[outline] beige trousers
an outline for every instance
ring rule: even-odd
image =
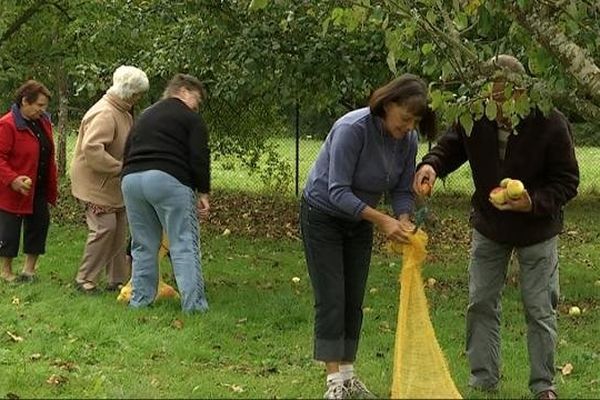
[[[99,276],[102,270],[106,268],[107,284],[125,283],[129,280],[130,272],[125,258],[126,252],[127,221],[125,210],[114,213],[95,214],[88,209],[85,214],[89,232],[81,263],[76,278],[76,283],[83,283],[88,282],[97,285]]]

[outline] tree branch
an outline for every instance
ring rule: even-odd
[[[0,46],[12,36],[39,11],[44,4],[45,4],[46,0],[36,0],[33,4],[22,13],[6,30],[0,37]]]
[[[594,63],[592,58],[587,54],[585,50],[571,40],[549,19],[541,16],[545,10],[538,5],[533,5],[524,10],[512,1],[507,1],[505,6],[510,16],[519,24],[532,35],[534,39],[556,57],[578,84],[582,92],[590,98],[596,106],[600,106],[600,68]]]

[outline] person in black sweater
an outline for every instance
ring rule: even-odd
[[[155,298],[159,276],[159,270],[156,256],[160,246],[162,230],[166,231],[170,244],[170,255],[176,282],[181,295],[182,309],[187,312],[206,311],[208,307],[204,289],[200,257],[198,215],[205,216],[209,213],[210,171],[210,154],[207,129],[198,112],[199,105],[205,96],[205,91],[201,82],[193,76],[178,73],[168,84],[162,99],[144,111],[135,123],[125,147],[125,154],[121,183],[132,242],[132,274],[133,294],[129,305],[135,308],[148,306]]]
[[[570,126],[566,118],[556,109],[545,115],[535,108],[516,124],[502,114],[505,82],[500,79],[493,82],[491,100],[498,103],[498,112],[495,120],[483,117],[475,122],[470,136],[459,123],[448,130],[418,166],[414,181],[414,192],[419,193],[423,180],[433,185],[438,177],[444,178],[467,161],[471,168],[475,190],[472,197],[470,222],[473,228],[469,270],[469,303],[467,309],[467,335],[466,352],[470,367],[469,386],[490,392],[497,389],[501,376],[500,339],[501,296],[511,255],[514,250],[519,261],[521,293],[527,324],[527,341],[530,366],[529,388],[538,399],[555,399],[557,395],[554,383],[555,367],[555,348],[557,340],[557,304],[559,299],[558,236],[563,227],[563,209],[567,202],[576,196],[579,183],[579,173]],[[508,199],[502,205],[491,200],[489,193],[504,178],[520,179],[526,188],[518,199]],[[492,60],[496,68],[523,75],[526,68],[515,58],[508,55],[499,55]]]

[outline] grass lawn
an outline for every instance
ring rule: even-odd
[[[211,310],[203,315],[183,315],[177,302],[164,302],[144,310],[131,310],[117,303],[113,294],[87,296],[75,292],[71,285],[82,251],[86,233],[84,226],[51,226],[48,253],[40,259],[40,279],[37,283],[20,285],[0,284],[0,396],[14,398],[170,398],[318,398],[324,393],[323,367],[312,360],[312,295],[300,242],[292,239],[256,239],[233,234],[224,236],[207,227],[202,234],[204,271]],[[600,343],[597,336],[600,323],[600,267],[598,198],[581,198],[567,208],[567,227],[561,238],[561,295],[557,367],[571,362],[574,371],[567,375],[557,374],[558,389],[563,398],[600,398]],[[439,283],[427,290],[433,322],[458,387],[464,397],[481,398],[482,394],[469,390],[466,384],[468,372],[464,351],[464,316],[467,292],[466,267],[469,235],[466,220],[468,205],[465,200],[438,198],[432,205],[439,221],[431,229],[430,253],[423,274],[424,278],[434,277]],[[400,259],[379,252],[374,256],[365,302],[366,312],[357,368],[364,380],[374,392],[384,397],[389,395],[398,300],[397,280],[401,266]],[[504,294],[503,343],[504,365],[500,392],[488,398],[522,398],[528,396],[527,384],[528,370],[525,343],[525,327],[517,286],[509,282]],[[570,317],[566,311],[572,305],[579,305],[584,312],[578,317]],[[300,283],[292,283],[292,277],[300,277]]]

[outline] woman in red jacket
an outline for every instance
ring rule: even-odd
[[[51,123],[45,111],[51,96],[49,91],[43,84],[30,79],[17,90],[14,103],[9,112],[0,118],[0,261],[2,270],[0,276],[5,281],[31,281],[35,279],[36,263],[39,255],[44,253],[50,219],[48,203],[55,204],[57,197],[57,172]],[[12,261],[18,254],[22,226],[23,228],[23,251],[26,255],[23,270],[18,277],[12,272]]]

